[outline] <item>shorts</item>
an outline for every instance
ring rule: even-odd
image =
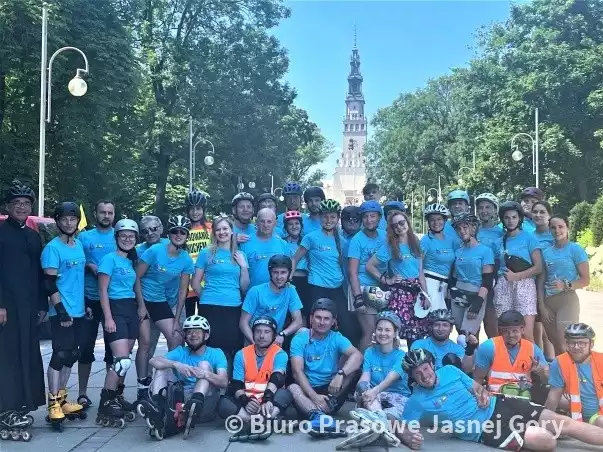
[[[431,304],[430,311],[441,309],[447,309],[445,298],[448,288],[448,278],[438,274],[425,271],[425,278],[427,293]]]
[[[138,339],[139,329],[140,323],[138,315],[138,309],[136,301],[133,299],[122,299],[120,300],[110,300],[110,308],[113,320],[116,325],[116,331],[113,333],[104,332],[105,340],[109,344],[117,340],[121,340],[125,339],[134,340]]]
[[[344,404],[347,398],[347,395],[354,390],[354,385],[350,384],[339,393],[336,397],[336,403],[328,414],[333,414],[339,411]],[[328,390],[329,384],[312,388],[317,394],[322,395],[330,395]]]
[[[185,301],[185,317],[187,318],[194,315],[198,314],[199,310],[199,301],[200,301],[198,296],[193,296],[191,297],[187,297]]]
[[[174,314],[167,301],[157,302],[151,302],[145,301],[145,306],[152,322],[157,322],[166,319],[174,319]]]
[[[531,402],[525,399],[501,396],[497,396],[495,408],[490,420],[496,428],[491,429],[481,435],[480,442],[491,447],[500,449],[517,451],[521,449],[524,442],[525,430],[525,425],[529,422],[532,424],[538,421],[544,408],[543,406]]]
[[[207,344],[208,346],[222,349],[227,355],[232,354],[242,348],[243,342],[243,335],[239,327],[239,323],[241,314],[241,307],[222,306],[205,304],[199,305],[199,314],[207,319],[210,325],[211,331]]]
[[[509,310],[515,310],[519,312],[523,315],[537,315],[537,297],[536,284],[534,278],[528,278],[517,281],[509,282],[502,276],[497,279],[496,287],[494,291],[494,303],[497,318],[503,313]]]
[[[401,421],[405,406],[408,400],[408,397],[398,393],[383,391],[385,392],[380,392],[377,396],[377,398],[381,404],[383,410],[386,414],[400,420]],[[369,390],[372,386],[370,384],[368,388]],[[358,397],[356,400],[359,403]]]
[[[57,351],[64,350],[68,351],[79,350],[81,353],[81,348],[85,345],[88,337],[88,332],[89,321],[83,317],[79,318],[73,318],[73,324],[69,327],[62,327],[59,320],[59,316],[52,316],[49,321],[50,321],[52,336],[52,347],[53,351]]]
[[[86,319],[87,325],[87,337],[81,351],[81,356],[79,360],[79,364],[90,364],[95,361],[94,351],[98,335],[99,324],[102,324],[103,315],[102,308],[99,300],[92,300],[85,298],[86,307],[92,310],[92,319]],[[111,349],[105,339],[103,333],[105,356],[104,361],[109,364],[113,363],[113,357]]]
[[[545,306],[556,314],[556,326],[559,331],[561,328],[565,329],[570,324],[579,322],[580,306],[579,299],[575,291],[569,290],[557,294],[545,297]]]

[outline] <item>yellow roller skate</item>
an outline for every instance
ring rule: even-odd
[[[86,419],[87,415],[85,411],[83,406],[75,402],[71,402],[67,400],[67,393],[65,389],[60,389],[57,396],[60,404],[61,409],[65,417],[70,420],[80,419],[82,420]]]
[[[46,421],[51,424],[52,430],[62,431],[63,427],[62,423],[65,419],[65,415],[62,410],[61,407],[59,396],[48,393],[48,413],[46,417]]]

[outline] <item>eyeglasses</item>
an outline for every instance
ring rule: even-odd
[[[12,205],[15,207],[23,208],[25,207],[30,208],[32,207],[32,203],[29,201],[24,201],[20,202],[16,201],[12,201]]]
[[[185,236],[188,235],[188,231],[187,231],[183,229],[173,229],[169,231],[171,235],[172,234],[177,235],[181,235]]]
[[[159,230],[161,228],[158,226],[154,227],[151,227],[144,229],[141,230],[141,234],[146,235],[150,232],[155,232]]]
[[[568,348],[579,348],[583,349],[587,348],[590,344],[590,340],[589,342],[583,342],[567,341],[567,344]]]
[[[119,234],[118,238],[124,241],[135,241],[136,239],[136,237],[134,236],[129,236]]]
[[[343,221],[345,221],[353,223],[359,223],[360,221],[359,219],[354,217],[355,218],[347,218]]]

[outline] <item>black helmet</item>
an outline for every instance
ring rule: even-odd
[[[277,327],[278,329],[276,322],[272,317],[263,315],[257,318],[253,321],[251,327],[252,331],[254,330],[256,326],[260,325],[264,325],[268,326],[272,329],[275,334],[277,333]]]
[[[273,268],[286,268],[290,273],[292,270],[292,260],[288,255],[278,254],[273,256],[269,259],[268,266],[269,273]]]
[[[574,339],[587,338],[593,340],[595,339],[595,333],[592,327],[584,323],[573,323],[568,326],[565,331],[564,335],[565,339]]]
[[[425,349],[419,348],[412,350],[408,351],[404,357],[402,364],[404,371],[409,374],[416,368],[422,364],[427,363],[434,363],[434,357],[431,352]]]
[[[308,203],[309,198],[314,197],[320,197],[322,201],[323,200],[327,199],[326,198],[325,194],[322,188],[317,186],[311,186],[313,187],[308,187],[305,191],[303,195],[304,202]]]
[[[207,203],[207,199],[204,193],[194,190],[187,194],[185,201],[185,205],[187,209],[194,206],[199,206],[205,208]]]
[[[498,327],[515,327],[524,326],[525,324],[524,316],[519,312],[515,310],[509,310],[504,312],[499,316],[498,321]]]
[[[260,204],[264,201],[268,200],[272,200],[275,204],[276,205],[278,204],[277,199],[273,194],[269,193],[263,193],[258,196],[256,200],[256,201],[258,208]]]
[[[361,218],[360,207],[354,206],[347,206],[342,209],[341,214],[341,220],[350,220],[356,218],[359,222]]]
[[[446,309],[436,309],[428,314],[428,319],[432,322],[443,321],[451,323],[449,324],[454,324],[455,320],[450,310]]]
[[[338,316],[337,315],[337,309],[336,305],[334,301],[328,298],[318,298],[312,305],[310,313],[312,314],[318,310],[325,310],[331,312],[334,317]]]
[[[498,213],[501,222],[502,222],[505,212],[510,211],[516,211],[518,214],[520,222],[519,221],[520,226],[524,218],[524,212],[520,204],[514,201],[505,201],[500,205]]]
[[[59,219],[66,216],[75,216],[79,221],[81,217],[80,209],[76,203],[72,202],[61,202],[55,207],[53,216],[56,223],[58,223]]]
[[[535,198],[539,201],[542,201],[544,198],[544,192],[540,189],[536,187],[526,187],[522,192],[519,199],[523,199],[527,197],[531,197]]]
[[[22,197],[29,199],[33,203],[35,199],[35,194],[31,188],[23,184],[19,180],[14,180],[8,190],[6,197],[6,202],[9,202],[16,198]]]

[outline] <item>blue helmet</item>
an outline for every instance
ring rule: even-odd
[[[451,201],[459,199],[465,200],[469,205],[470,203],[469,193],[463,190],[453,190],[448,194],[447,199],[447,204],[449,205]]]
[[[376,319],[376,323],[380,321],[381,320],[387,320],[392,323],[396,330],[400,331],[402,327],[402,322],[400,318],[395,312],[391,311],[382,311],[377,314]]]
[[[383,209],[383,213],[386,219],[389,213],[389,212],[393,210],[397,210],[401,211],[405,213],[408,211],[408,207],[406,203],[402,201],[389,201],[384,205]]]
[[[373,200],[369,200],[371,201],[366,201],[361,204],[360,207],[360,214],[362,215],[366,213],[375,212],[381,214],[382,214],[382,209],[380,205],[377,201]]]
[[[302,187],[296,182],[287,182],[283,188],[282,193],[283,196],[290,195],[301,195],[302,193]]]

